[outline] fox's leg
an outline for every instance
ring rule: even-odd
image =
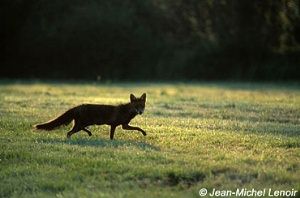
[[[80,128],[78,123],[75,119],[74,121],[74,124],[72,129],[67,133],[67,138],[69,139],[71,136],[72,135],[77,132],[81,130],[81,128]]]
[[[75,128],[73,127],[67,134],[67,138],[70,139],[71,135],[72,135],[77,132],[81,130],[77,128]]]
[[[110,135],[110,139],[113,140],[114,136],[114,134],[116,126],[112,125],[111,126]]]
[[[89,130],[85,128],[81,129],[88,133],[89,136],[92,136],[91,130],[90,132]]]
[[[141,132],[144,136],[146,136],[146,132],[142,129],[138,127],[134,127],[127,124],[123,124],[122,127],[122,129],[127,130],[137,130]]]

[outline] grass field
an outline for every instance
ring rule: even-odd
[[[168,84],[143,84],[43,83],[1,81],[0,86],[0,197],[162,197],[199,197],[198,191],[202,188],[207,188],[210,192],[213,188],[220,189],[253,188],[258,189],[269,188],[280,190],[300,190],[300,90],[298,85],[251,84],[243,83],[209,83],[187,84],[178,83]],[[145,114],[136,117],[130,124],[144,128],[148,136],[143,136],[138,132],[124,131],[118,126],[113,141],[109,140],[109,126],[93,126],[89,128],[94,134],[90,138],[84,131],[73,135],[71,140],[66,140],[66,133],[71,126],[62,127],[50,132],[42,132],[32,129],[34,124],[46,121],[58,115],[73,106],[83,103],[93,103],[116,104],[128,102],[130,92],[140,95],[144,92],[148,93]]]

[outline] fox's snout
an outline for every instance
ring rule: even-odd
[[[137,114],[141,114],[139,115],[143,114],[144,110],[142,109],[136,109]]]

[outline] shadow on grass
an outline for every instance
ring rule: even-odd
[[[74,145],[83,146],[102,147],[109,147],[113,148],[124,147],[135,147],[144,150],[153,150],[158,151],[160,150],[159,147],[154,146],[144,142],[139,142],[128,140],[112,140],[96,139],[98,140],[92,139],[73,139],[69,140],[53,139],[42,139],[41,142],[51,144],[63,144]]]

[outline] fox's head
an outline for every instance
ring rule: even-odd
[[[140,114],[142,114],[144,112],[146,99],[146,93],[145,93],[139,98],[136,97],[132,94],[130,94],[130,102],[133,106],[135,113]]]

